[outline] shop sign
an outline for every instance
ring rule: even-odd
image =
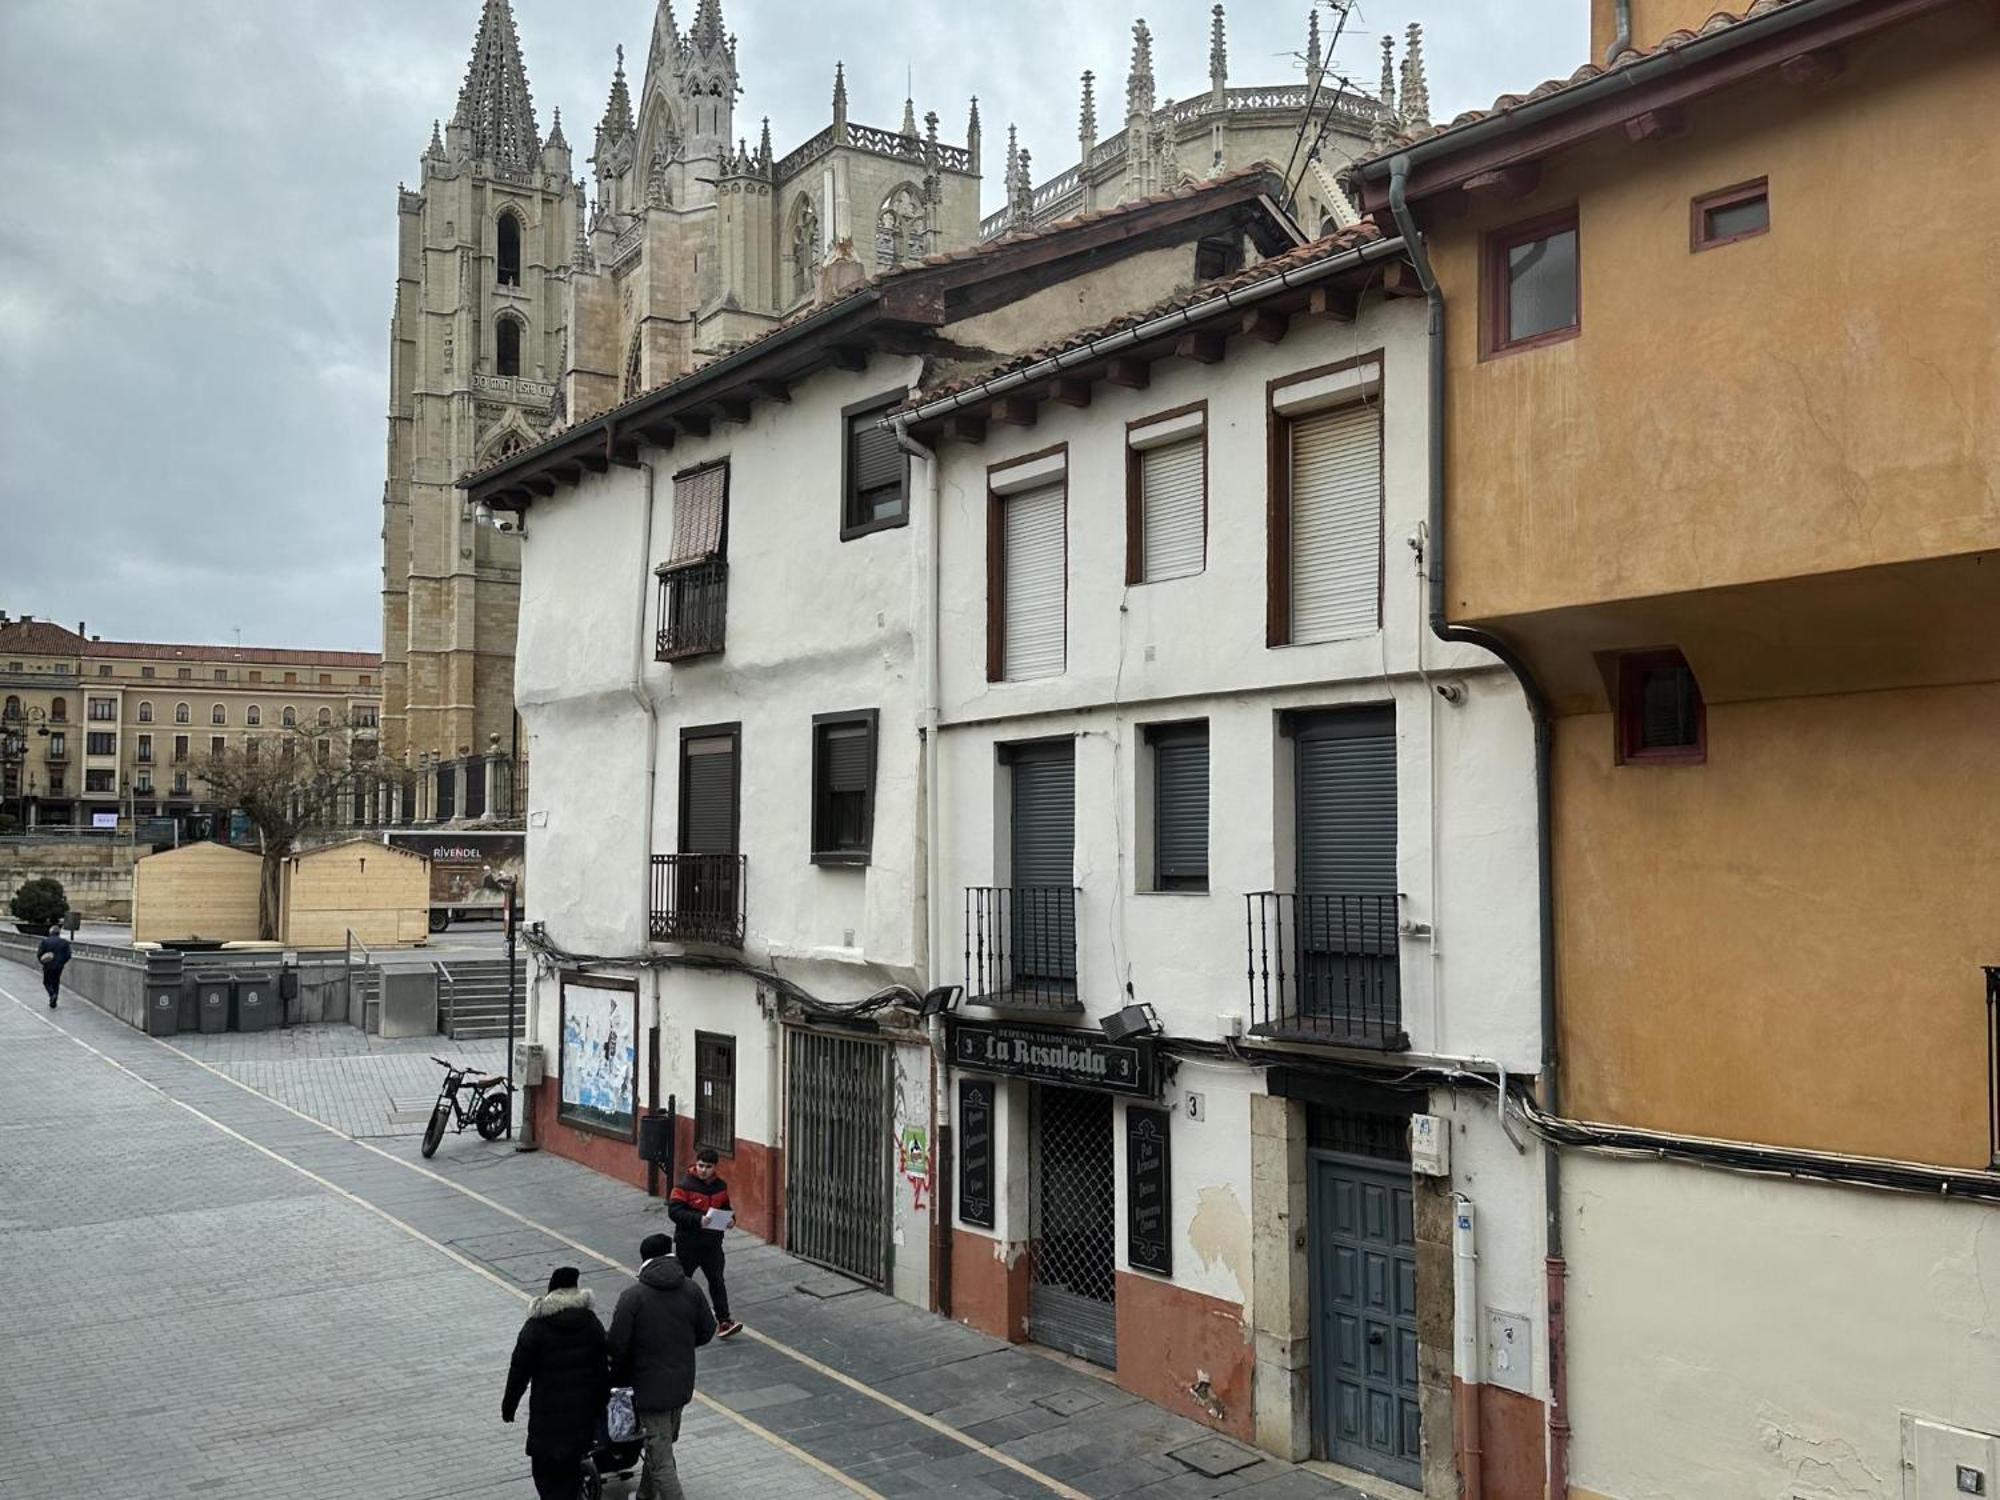
[[[959,1219],[969,1225],[989,1229],[995,1226],[993,1111],[995,1086],[990,1082],[967,1078],[960,1081],[958,1141],[959,1173]]]
[[[1019,1024],[959,1021],[952,1028],[952,1054],[955,1065],[969,1070],[1023,1077],[1046,1083],[1152,1098],[1159,1092],[1157,1051],[1153,1039],[1146,1037],[1114,1042],[1099,1033],[1070,1028],[1039,1027]]]
[[[1133,1269],[1170,1277],[1172,1273],[1169,1112],[1163,1109],[1133,1105],[1126,1108],[1128,1235],[1128,1260]]]

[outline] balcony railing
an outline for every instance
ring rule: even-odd
[[[1262,1036],[1399,1050],[1410,1045],[1401,1023],[1397,899],[1393,894],[1367,895],[1292,894],[1265,891],[1246,896],[1247,961],[1252,1031]]]
[[[656,647],[656,660],[670,662],[718,653],[724,649],[727,596],[727,561],[719,557],[664,569],[659,575],[659,625]]]
[[[654,941],[709,943],[741,949],[745,935],[746,857],[741,854],[662,854],[652,856],[649,933]]]
[[[968,887],[965,894],[965,972],[969,1000],[998,1008],[1074,1012],[1082,1009],[1077,986],[1075,888],[1066,886]]]

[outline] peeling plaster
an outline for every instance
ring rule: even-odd
[[[1199,1191],[1196,1210],[1188,1230],[1189,1243],[1204,1265],[1212,1270],[1218,1261],[1231,1273],[1237,1283],[1239,1299],[1248,1305],[1250,1298],[1251,1228],[1248,1214],[1230,1185],[1204,1187]]]
[[[1783,1465],[1789,1476],[1789,1487],[1796,1500],[1850,1500],[1856,1496],[1871,1500],[1892,1500],[1886,1478],[1868,1465],[1852,1442],[1836,1434],[1811,1431],[1793,1415],[1768,1406],[1761,1408],[1758,1418],[1760,1444]]]

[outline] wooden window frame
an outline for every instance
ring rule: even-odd
[[[736,1154],[736,1115],[735,1104],[737,1039],[733,1034],[697,1030],[695,1034],[695,1090],[693,1118],[695,1149],[714,1148],[721,1156],[732,1157]],[[715,1115],[720,1111],[705,1106],[703,1083],[720,1081],[715,1074],[704,1069],[705,1048],[716,1048],[726,1055],[728,1063],[727,1078],[726,1135],[715,1135],[704,1127],[716,1125]]]
[[[1481,361],[1576,339],[1582,331],[1581,237],[1577,205],[1573,205],[1488,232],[1481,245]],[[1508,252],[1522,244],[1546,238],[1568,229],[1576,234],[1575,280],[1575,318],[1571,324],[1519,339],[1508,338],[1511,289],[1507,263]]]
[[[1267,592],[1266,644],[1269,650],[1292,645],[1291,534],[1292,508],[1290,453],[1291,428],[1301,416],[1315,416],[1344,403],[1338,402],[1293,416],[1278,412],[1279,393],[1288,387],[1375,363],[1379,372],[1376,395],[1354,397],[1356,404],[1372,399],[1381,407],[1382,419],[1378,425],[1378,514],[1377,631],[1383,629],[1386,579],[1386,433],[1388,374],[1386,347],[1378,347],[1360,355],[1272,379],[1266,382],[1267,468],[1266,542]]]
[[[1697,676],[1679,648],[1664,647],[1619,653],[1615,661],[1614,750],[1617,765],[1690,765],[1706,763],[1706,707]],[[1643,736],[1643,684],[1646,673],[1666,667],[1685,667],[1694,686],[1694,744],[1683,746],[1647,748],[1640,743]]]
[[[731,842],[736,853],[741,853],[741,815],[743,795],[742,727],[740,721],[681,728],[677,773],[677,790],[675,852],[681,854],[692,853],[686,848],[689,759],[686,746],[692,740],[727,737],[731,740],[734,777],[732,808]]]
[[[1768,234],[1770,230],[1768,177],[1760,177],[1692,198],[1690,209],[1690,252],[1697,253]],[[1764,200],[1766,207],[1765,223],[1760,227],[1728,235],[1712,236],[1707,232],[1707,217],[1711,212],[1760,199]]]
[[[904,388],[844,406],[841,412],[841,467],[840,494],[841,516],[840,538],[843,542],[909,524],[911,507],[910,454],[903,453],[903,503],[901,513],[891,518],[856,521],[852,486],[853,480],[852,447],[857,417],[886,414],[907,399],[908,389]]]
[[[879,709],[871,709],[814,714],[812,721],[811,767],[810,864],[833,867],[863,867],[871,864],[873,824],[878,776],[879,738]],[[863,804],[863,845],[850,850],[823,847],[828,809],[823,799],[829,795],[822,785],[827,768],[823,749],[825,728],[866,725],[868,737],[867,775]]]
[[[1148,583],[1144,566],[1144,501],[1142,463],[1143,451],[1132,446],[1132,434],[1143,428],[1198,412],[1203,417],[1199,435],[1202,446],[1202,573],[1206,572],[1209,519],[1211,456],[1209,437],[1209,402],[1205,399],[1133,419],[1126,423],[1126,586],[1133,587]]]
[[[1028,453],[1013,456],[987,465],[987,681],[995,683],[1007,682],[1004,671],[1005,633],[1004,504],[1012,496],[996,492],[993,486],[994,474],[1059,454],[1063,456],[1063,566],[1064,662],[1067,675],[1067,635],[1069,575],[1069,538],[1068,511],[1070,495],[1068,454],[1069,444],[1065,441]]]

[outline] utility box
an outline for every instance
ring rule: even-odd
[[[380,995],[378,1033],[383,1038],[433,1036],[438,1032],[437,976],[429,960],[404,963],[385,961],[379,967]]]
[[[2000,1497],[2000,1434],[1955,1427],[1904,1412],[1901,1417],[1903,1461],[1907,1479],[1903,1493],[1910,1500],[1962,1500],[1965,1496]]]
[[[544,1081],[545,1069],[545,1052],[540,1044],[522,1042],[517,1044],[515,1055],[515,1071],[517,1079],[522,1086],[538,1086]]]
[[[1446,1118],[1428,1114],[1418,1114],[1411,1117],[1409,1126],[1411,1161],[1411,1169],[1415,1174],[1436,1177],[1450,1177],[1450,1122]]]
[[[276,1028],[281,1022],[281,1002],[278,989],[278,971],[270,969],[258,969],[240,973],[237,978],[230,1008],[230,1029],[245,1032],[251,1032]]]
[[[639,1158],[665,1168],[672,1164],[674,1116],[664,1113],[654,1113],[640,1116],[637,1147]]]
[[[230,972],[219,970],[197,971],[195,982],[197,1028],[201,1034],[218,1034],[229,1030],[233,995],[233,980]]]

